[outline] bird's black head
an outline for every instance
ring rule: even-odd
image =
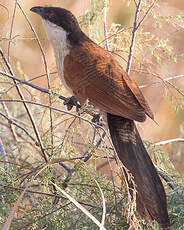
[[[37,7],[32,7],[30,10],[40,15],[43,19],[48,21],[60,27],[61,27],[68,33],[68,37],[73,43],[77,42],[77,38],[79,37],[82,32],[80,28],[77,20],[73,14],[69,11],[63,8],[55,7],[47,7],[35,6]]]

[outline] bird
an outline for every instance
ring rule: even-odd
[[[136,186],[136,209],[141,218],[151,220],[157,221],[161,228],[166,230],[170,228],[170,221],[168,215],[166,195],[162,182],[145,147],[134,122],[144,122],[147,116],[154,120],[153,114],[147,102],[137,84],[133,78],[129,76],[113,55],[90,39],[82,30],[76,18],[71,11],[60,7],[46,6],[36,6],[29,9],[40,16],[46,31],[47,36],[51,43],[54,51],[58,74],[64,86],[71,94],[75,96],[81,105],[84,105],[87,100],[106,115],[108,125],[111,138],[119,159],[132,175]],[[128,181],[130,192],[133,186],[132,182]]]

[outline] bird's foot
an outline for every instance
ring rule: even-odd
[[[93,117],[91,121],[96,124],[102,126],[103,126],[103,123],[101,114],[97,113],[99,114],[94,114],[92,115]]]
[[[72,106],[76,106],[76,112],[78,112],[80,107],[80,106],[77,102],[77,98],[74,96],[70,96],[72,97],[69,97],[65,100],[63,104],[67,106],[67,110],[71,111],[70,110],[74,107]]]

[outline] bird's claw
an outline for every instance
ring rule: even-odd
[[[76,106],[76,112],[80,111],[79,110],[79,106],[77,102],[77,98],[74,96],[70,96],[72,97],[69,97],[65,100],[63,104],[67,106],[67,110],[71,111],[70,110],[74,107],[72,106]]]
[[[92,120],[91,121],[96,124],[102,126],[102,118],[100,114],[94,114]]]

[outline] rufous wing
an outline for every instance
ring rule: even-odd
[[[116,60],[111,54],[92,42],[84,41],[82,45],[74,47],[70,53],[65,59],[65,64],[64,62],[66,72],[65,77],[66,82],[73,91],[76,96],[81,103],[84,103],[86,99],[89,99],[90,103],[102,110],[102,111],[117,115],[133,120],[140,121],[144,121],[146,117],[145,113],[153,119],[153,115],[142,93],[134,80],[129,77]],[[73,76],[69,76],[70,69],[72,69],[71,74]]]

